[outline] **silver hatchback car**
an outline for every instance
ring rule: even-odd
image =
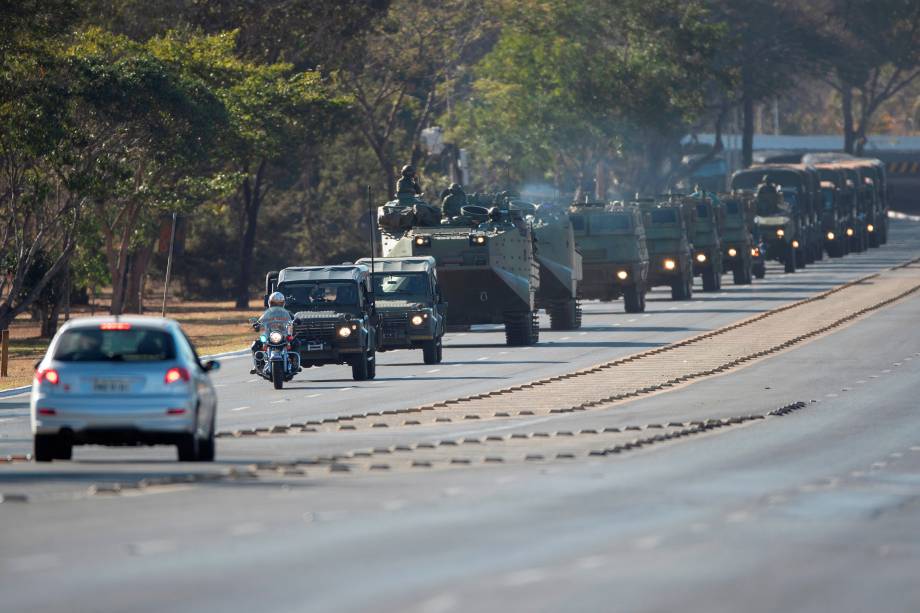
[[[179,461],[213,461],[215,454],[216,395],[208,373],[220,367],[217,361],[201,363],[192,345],[176,321],[151,317],[97,317],[74,320],[64,325],[54,337],[44,358],[38,363],[31,391],[31,424],[34,437],[34,459],[40,461],[72,458],[72,446],[83,444],[121,445],[176,445]]]

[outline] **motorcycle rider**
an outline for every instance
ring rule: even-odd
[[[252,324],[253,329],[258,330],[263,328],[268,329],[274,329],[287,330],[288,326],[293,320],[291,313],[284,307],[286,299],[283,293],[276,291],[268,297],[268,308],[256,322]],[[262,342],[257,338],[250,347],[253,355],[262,348]],[[252,369],[249,374],[255,374],[256,370]]]

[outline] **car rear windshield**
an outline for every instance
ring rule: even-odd
[[[175,348],[171,335],[161,330],[131,326],[123,329],[77,328],[65,331],[59,340],[54,356],[55,360],[67,362],[108,362],[117,361],[130,362],[163,361],[175,359]]]

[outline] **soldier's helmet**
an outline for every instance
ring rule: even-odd
[[[405,177],[413,176],[415,174],[415,170],[413,166],[411,165],[406,165],[402,167],[401,171],[401,175]]]
[[[456,193],[462,189],[461,185],[457,183],[452,183],[449,187],[449,192],[452,193]]]
[[[283,293],[276,291],[269,296],[268,303],[270,307],[278,306],[283,307],[285,303],[285,297]]]

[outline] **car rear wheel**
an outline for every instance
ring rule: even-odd
[[[197,461],[206,462],[210,462],[214,461],[216,453],[215,452],[215,438],[213,430],[206,439],[199,440],[198,445],[198,454]]]
[[[60,435],[36,434],[33,443],[33,457],[36,462],[49,462],[56,459],[65,460],[71,459],[72,455],[72,444],[64,440]]]
[[[199,457],[199,438],[193,433],[188,434],[183,434],[181,438],[176,444],[178,461],[183,462],[191,462],[198,461]]]

